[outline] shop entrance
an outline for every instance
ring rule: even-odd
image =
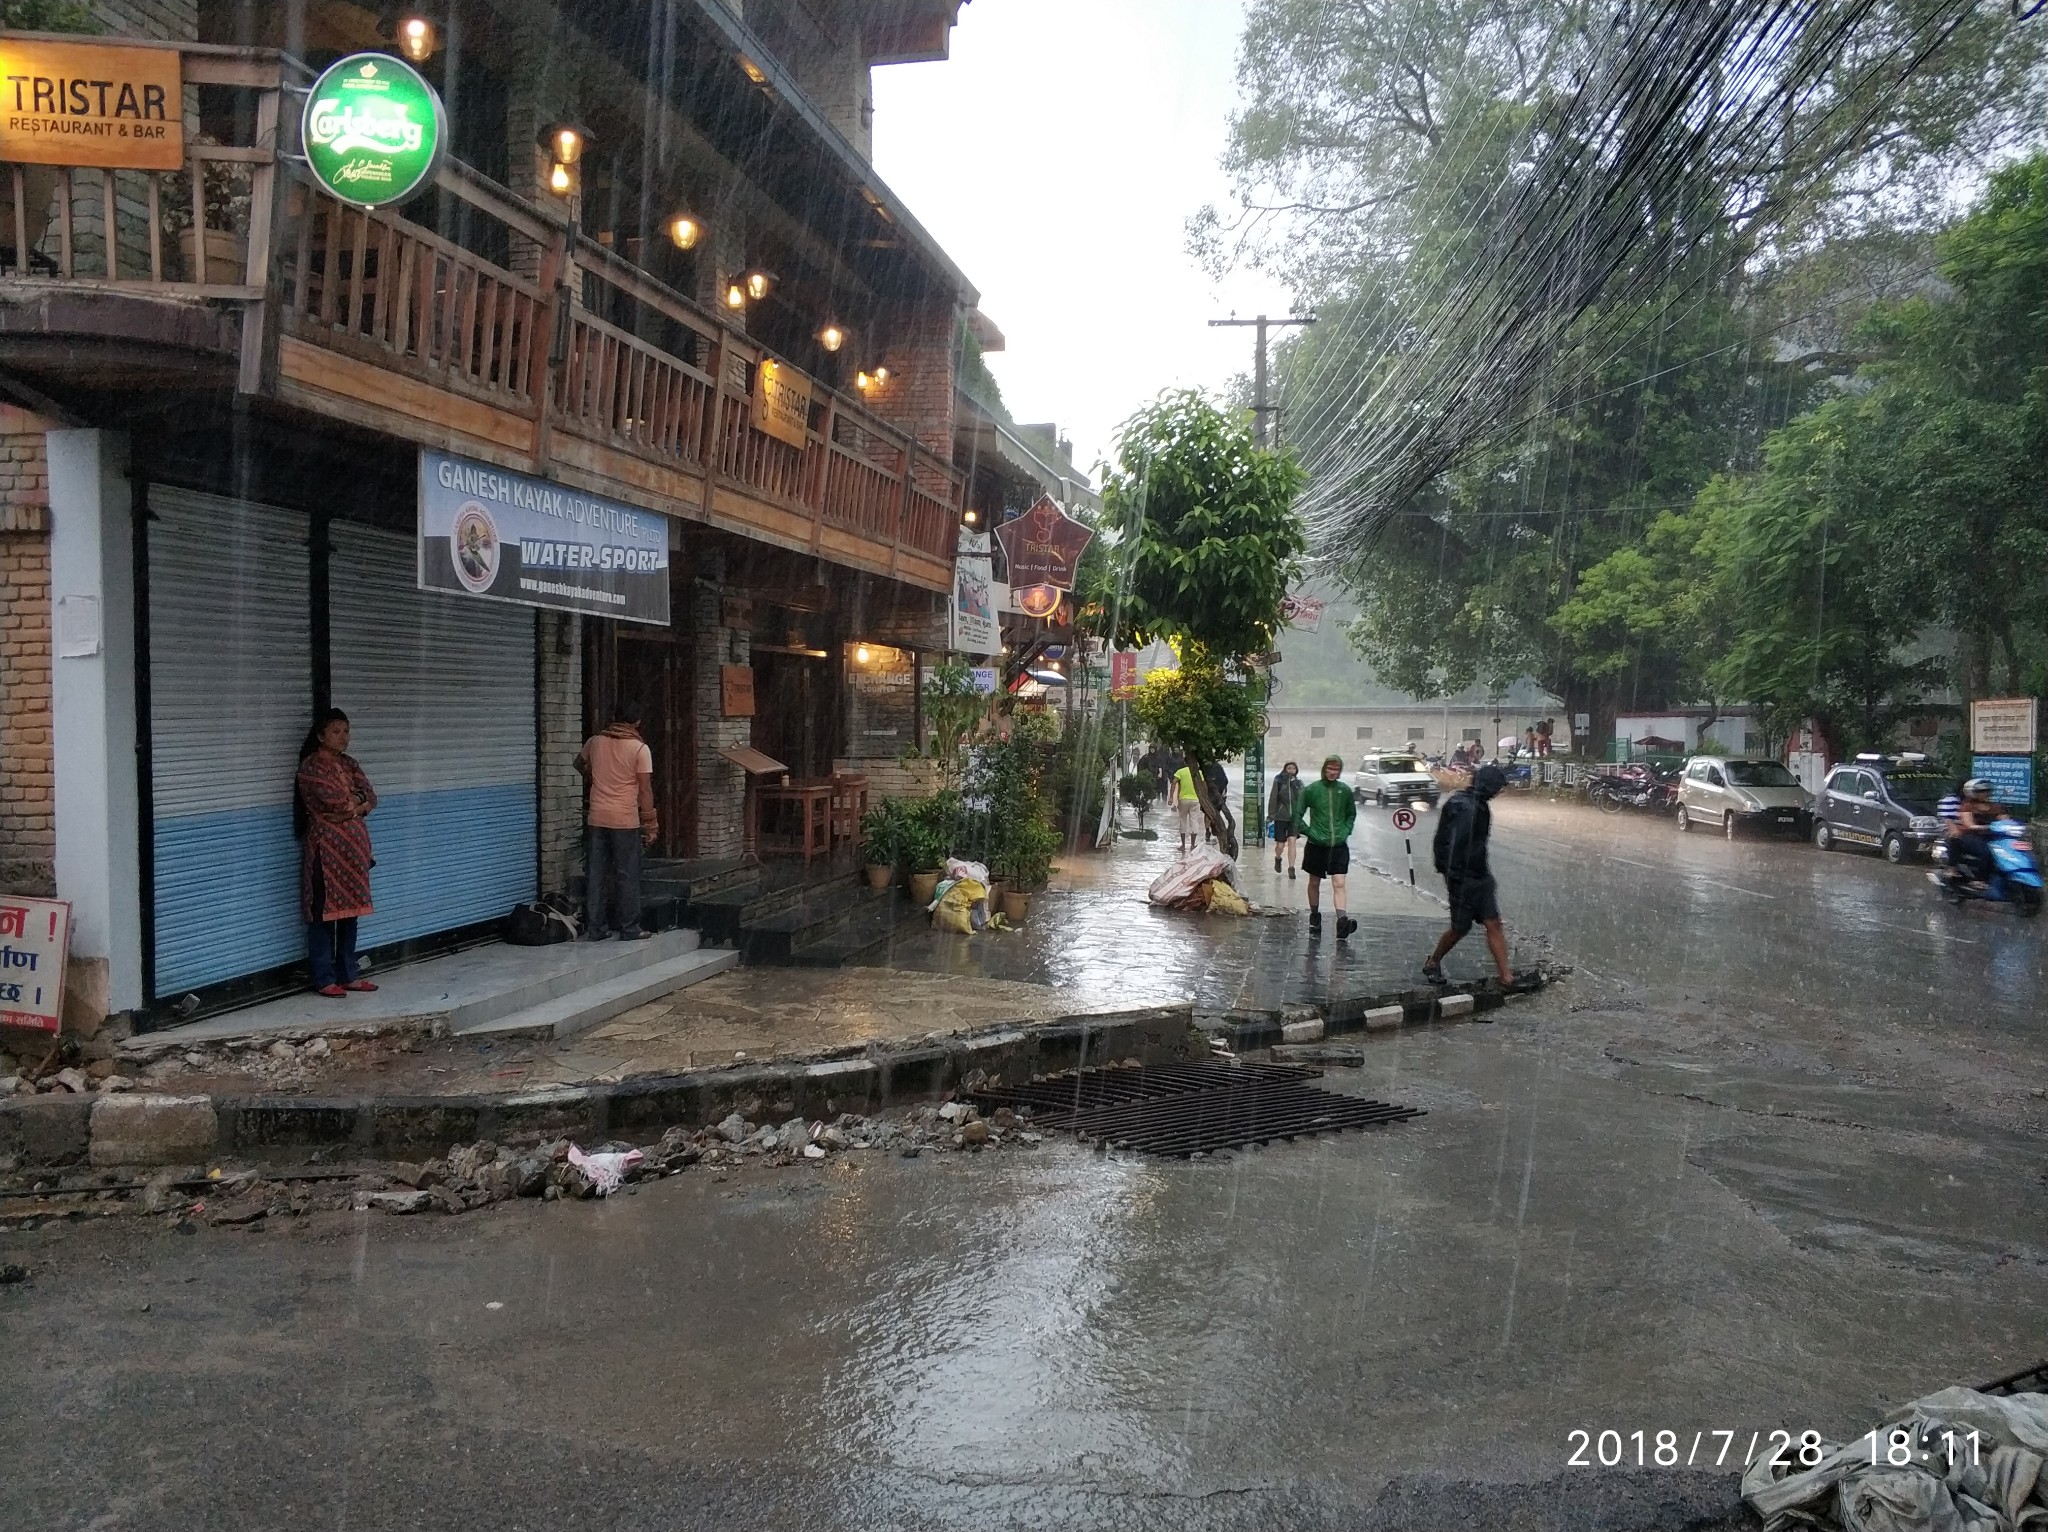
[[[818,781],[831,777],[839,743],[838,716],[838,679],[831,658],[813,652],[770,649],[756,642],[752,652],[756,708],[752,725],[753,747],[787,766],[794,781]]]
[[[690,647],[677,640],[674,630],[605,623],[604,641],[592,646],[594,663],[586,669],[587,732],[599,732],[606,724],[616,703],[636,703],[642,712],[642,734],[653,756],[653,788],[660,833],[650,852],[657,856],[688,857],[696,854],[696,773],[693,680]]]

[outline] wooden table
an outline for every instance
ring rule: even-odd
[[[801,855],[806,862],[830,850],[831,810],[836,784],[831,781],[757,787],[754,792],[757,817],[756,838],[759,855]],[[798,822],[795,828],[788,826],[785,810],[792,806],[797,810]]]

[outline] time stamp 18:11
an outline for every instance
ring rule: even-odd
[[[1919,1466],[1942,1471],[1960,1465],[1980,1465],[1981,1433],[1946,1430],[1920,1437],[1903,1425],[1886,1431],[1874,1429],[1841,1448],[1830,1448],[1817,1430],[1796,1435],[1784,1429],[1750,1432],[1741,1462],[1745,1467],[1762,1455],[1775,1465],[1795,1472],[1816,1467],[1835,1453],[1855,1449],[1867,1450],[1870,1466]],[[1568,1466],[1634,1467],[1727,1466],[1743,1433],[1732,1430],[1696,1430],[1687,1441],[1686,1433],[1670,1430],[1621,1432],[1611,1429],[1594,1433],[1581,1427],[1568,1432]]]

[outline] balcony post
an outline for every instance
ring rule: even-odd
[[[245,284],[262,286],[265,296],[244,306],[236,391],[243,394],[260,393],[275,374],[275,338],[271,321],[282,295],[272,254],[280,205],[276,192],[280,90],[268,88],[259,96],[255,146],[269,151],[271,157],[256,164],[251,171],[251,199],[244,273]],[[204,232],[196,236],[196,246],[203,254]]]

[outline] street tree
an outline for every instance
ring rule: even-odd
[[[1281,606],[1307,542],[1295,504],[1304,476],[1289,454],[1257,447],[1248,419],[1227,414],[1197,391],[1167,392],[1125,424],[1117,439],[1117,461],[1104,478],[1105,590],[1097,592],[1117,642],[1134,647],[1165,640],[1180,658],[1177,673],[1149,676],[1134,709],[1154,742],[1179,752],[1192,767],[1206,818],[1228,856],[1238,852],[1235,821],[1209,791],[1200,768],[1246,750],[1258,736],[1258,700],[1250,685],[1251,664],[1270,651],[1282,621]]]

